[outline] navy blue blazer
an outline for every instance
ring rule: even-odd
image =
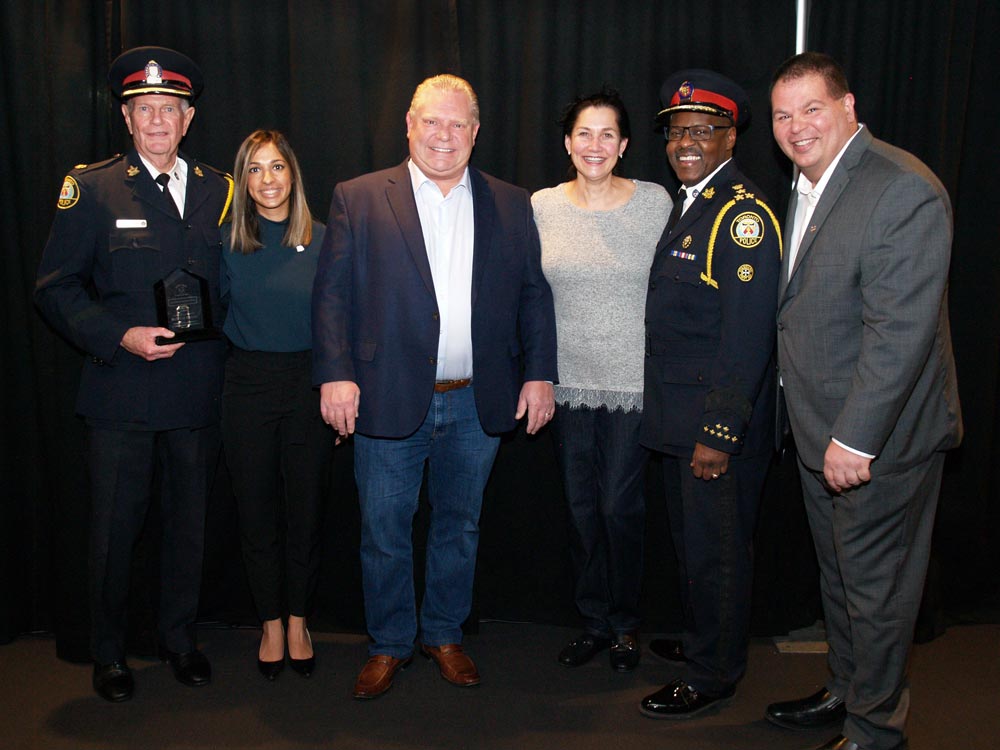
[[[416,431],[425,417],[433,394],[440,327],[438,306],[407,163],[336,185],[313,291],[313,382],[352,381],[360,387],[360,405],[357,432],[374,437],[404,437]],[[472,302],[472,332],[475,399],[483,430],[494,435],[515,428],[514,414],[521,385],[525,380],[557,380],[555,327],[552,294],[540,267],[540,245],[527,192],[469,167],[475,220]]]
[[[65,178],[56,214],[38,272],[34,299],[47,320],[69,341],[87,353],[75,410],[89,420],[129,429],[156,430],[203,426],[217,420],[225,351],[222,340],[186,343],[170,358],[149,362],[119,347],[123,334],[133,326],[158,326],[153,284],[181,267],[207,280],[214,323],[222,322],[219,289],[221,237],[219,226],[232,198],[232,178],[181,154],[188,167],[184,219],[178,218],[134,150],[90,166],[80,165]]]

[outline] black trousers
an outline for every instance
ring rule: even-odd
[[[333,430],[321,420],[318,391],[311,386],[311,352],[278,353],[246,351],[233,347],[227,360],[223,398],[223,434],[224,450],[238,507],[243,557],[258,616],[262,621],[276,619],[286,613],[303,617],[309,613],[316,586],[320,555],[321,510],[327,485],[334,438]]]
[[[663,461],[665,490],[671,532],[679,562],[679,573],[685,628],[682,645],[688,661],[685,678],[692,687],[709,694],[722,692],[736,684],[746,670],[753,571],[752,541],[761,492],[771,458],[769,451],[760,455],[729,460],[728,471],[718,479],[706,481],[693,476],[689,456],[665,456]]]
[[[157,620],[159,643],[174,652],[188,652],[195,646],[191,627],[196,619],[201,581],[206,503],[218,460],[219,442],[218,424],[196,429],[184,428],[157,432],[113,429],[88,425],[87,434],[92,503],[89,562],[91,614],[91,651],[95,662],[104,663],[124,659],[128,591],[133,548],[145,521],[152,495],[152,481],[158,464],[162,480],[159,497],[162,532],[160,551],[160,595]]]
[[[606,408],[559,408],[551,426],[570,518],[570,545],[575,581],[574,599],[587,632],[602,638],[637,630],[640,624],[639,601],[641,590],[645,520],[644,471],[649,453],[638,441],[641,412],[610,411]]]

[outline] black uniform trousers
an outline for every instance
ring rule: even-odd
[[[258,617],[264,622],[287,614],[308,616],[316,588],[320,556],[321,511],[327,485],[334,441],[334,431],[322,421],[318,391],[311,386],[311,351],[284,353],[248,351],[232,347],[226,365],[223,399],[223,437],[226,459],[238,508],[243,557]]]
[[[755,456],[731,458],[726,473],[709,482],[695,477],[690,467],[690,456],[665,455],[663,463],[665,493],[671,532],[678,560],[684,621],[683,648],[688,661],[685,680],[695,689],[708,694],[723,693],[736,684],[746,670],[753,571],[752,541],[761,492],[772,455],[768,449]]]
[[[92,500],[89,566],[92,627],[92,657],[101,664],[124,659],[127,607],[132,553],[147,516],[157,467],[161,478],[159,501],[162,530],[160,545],[160,592],[157,616],[158,643],[179,654],[193,650],[195,644],[192,626],[196,618],[201,582],[207,497],[217,468],[220,441],[218,425],[157,431],[128,430],[87,424],[87,441]]]

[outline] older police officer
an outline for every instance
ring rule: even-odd
[[[210,682],[210,664],[196,646],[191,626],[196,616],[201,576],[206,496],[218,457],[218,416],[224,349],[220,339],[176,343],[174,331],[159,324],[153,285],[178,273],[202,288],[205,324],[219,311],[220,224],[232,195],[231,178],[178,152],[194,116],[193,101],[203,87],[202,73],[186,55],[160,47],[141,47],[125,52],[113,62],[108,78],[133,140],[131,151],[96,164],[77,166],[64,180],[52,229],[38,271],[35,299],[46,319],[67,339],[86,353],[76,409],[85,420],[92,500],[89,565],[95,691],[109,702],[129,700],[135,684],[125,659],[125,632],[131,553],[151,501],[154,470],[158,465],[163,479],[158,492],[162,522],[160,600],[158,610],[160,656],[170,662],[178,681],[196,687]]]

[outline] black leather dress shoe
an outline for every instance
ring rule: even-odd
[[[839,735],[822,745],[814,749],[817,750],[861,750],[860,746],[854,742],[841,735]]]
[[[842,723],[846,716],[846,709],[843,700],[833,695],[825,688],[814,694],[802,699],[771,704],[766,709],[765,716],[768,721],[784,728],[796,730],[809,730]]]
[[[95,691],[104,699],[110,702],[121,702],[129,700],[132,696],[134,689],[134,680],[130,669],[124,661],[114,661],[107,664],[95,664],[92,682]]]
[[[652,653],[662,659],[672,662],[679,662],[684,663],[688,661],[683,651],[682,641],[673,639],[667,639],[654,639],[649,642],[648,647]]]
[[[183,653],[173,652],[161,647],[159,655],[161,660],[169,662],[175,677],[178,681],[188,686],[197,687],[207,685],[211,680],[211,669],[208,659],[197,649]]]
[[[315,667],[315,657],[311,656],[304,659],[296,659],[289,656],[289,662],[291,667],[295,672],[304,677],[310,677]]]
[[[599,637],[584,632],[568,644],[558,655],[558,662],[567,667],[576,667],[587,663],[598,653],[611,647],[611,639]]]
[[[616,635],[610,649],[610,665],[615,671],[622,672],[632,671],[639,663],[641,651],[635,633],[630,633]]]
[[[732,687],[718,694],[707,694],[697,690],[682,680],[676,680],[655,693],[643,698],[640,704],[640,712],[651,718],[664,719],[687,719],[698,715],[711,708],[726,705],[736,690]]]
[[[274,681],[283,669],[284,663],[284,659],[273,661],[265,661],[258,658],[257,663],[259,672],[269,681]]]

